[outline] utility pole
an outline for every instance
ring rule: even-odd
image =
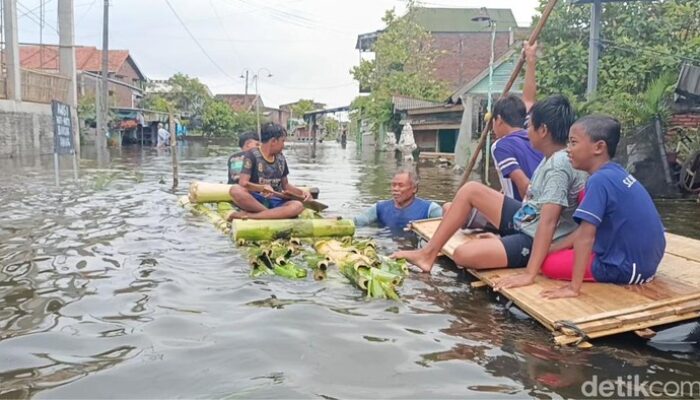
[[[591,21],[589,41],[589,52],[588,73],[586,97],[589,101],[594,97],[597,89],[598,81],[598,71],[600,48],[600,36],[602,21],[602,0],[594,0],[591,6]]]
[[[258,86],[259,74],[257,74],[253,77],[255,80],[255,87],[256,95],[255,99],[256,105],[256,112],[257,130],[258,140],[262,141],[261,136],[261,129],[260,116],[259,97]]]
[[[106,147],[106,135],[108,131],[108,116],[109,112],[108,91],[108,74],[109,52],[108,40],[109,8],[109,0],[104,0],[103,23],[102,67],[101,85],[97,103],[99,106],[97,110],[97,127],[96,146],[100,149]]]
[[[245,75],[245,98],[247,102],[248,91],[249,73],[249,72],[246,68]]]

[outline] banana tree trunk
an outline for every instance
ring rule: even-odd
[[[348,219],[310,219],[306,220],[298,219],[288,219],[284,220],[236,220],[232,221],[232,236],[234,241],[241,239],[252,241],[263,241],[289,238],[293,237],[297,238],[320,237],[341,237],[354,235],[355,229],[353,221]]]

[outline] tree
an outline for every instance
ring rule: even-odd
[[[302,119],[304,114],[311,111],[315,109],[315,103],[313,99],[300,99],[293,105],[291,107],[292,114],[294,118]]]
[[[148,93],[144,98],[141,103],[141,105],[144,109],[149,110],[164,112],[170,112],[175,110],[175,106],[167,99],[163,95],[155,93]]]
[[[331,116],[326,116],[322,119],[321,123],[325,130],[327,139],[334,139],[339,136],[340,126],[340,122],[335,118]]]
[[[236,133],[240,133],[248,131],[256,131],[257,118],[255,112],[233,112],[234,120],[234,126],[233,128]]]
[[[203,128],[207,135],[216,136],[236,137],[236,118],[229,105],[225,102],[218,100],[210,100],[205,105],[203,112]]]
[[[697,5],[697,0],[668,0],[659,2],[625,2],[604,4],[601,37],[601,52],[598,77],[599,81],[595,103],[583,105],[586,111],[601,110],[612,114],[628,123],[636,123],[634,113],[639,106],[638,97],[655,82],[666,82],[661,77],[670,74],[676,77],[683,59],[700,59],[700,9]],[[590,6],[574,5],[569,2],[559,2],[541,35],[539,41],[544,54],[538,61],[537,73],[538,91],[541,95],[564,93],[581,102],[585,94],[588,58],[588,45],[590,26]],[[540,11],[546,6],[547,0],[540,0]],[[653,92],[657,93],[665,91],[657,88]]]
[[[357,98],[351,107],[361,111],[363,118],[369,118],[375,125],[392,122],[392,95],[400,95],[429,100],[444,100],[448,95],[446,84],[434,77],[434,61],[438,52],[431,47],[432,36],[415,21],[416,4],[409,0],[407,14],[398,18],[393,9],[386,12],[383,21],[387,26],[374,44],[375,60],[362,60],[358,66],[352,68],[351,73],[361,86],[371,88],[371,95]]]

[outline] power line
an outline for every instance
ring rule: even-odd
[[[179,22],[191,38],[199,48],[202,52],[217,69],[223,74],[230,79],[235,81],[235,79],[228,74],[209,54],[193,34],[179,15],[170,3],[169,0],[164,0],[167,5],[171,10]]]
[[[645,52],[649,54],[662,56],[674,58],[683,61],[690,61],[699,65],[700,65],[700,60],[684,56],[652,50],[653,49],[643,47],[633,48],[618,45],[614,42],[609,40],[602,39],[599,41],[605,45],[605,46],[614,48],[620,50],[635,53]]]
[[[231,44],[233,41],[230,36],[227,29],[226,28],[222,21],[216,8],[213,3],[213,0],[209,0],[209,4],[213,11],[216,17],[216,18],[220,25],[226,37],[229,41],[230,42],[229,44],[231,48],[237,57],[241,59],[243,58],[238,52],[235,47]]]

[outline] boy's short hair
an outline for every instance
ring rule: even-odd
[[[257,134],[254,132],[250,131],[242,133],[239,137],[239,147],[242,148],[244,147],[246,143],[250,140],[257,140],[258,138]]]
[[[576,121],[574,125],[580,125],[593,142],[603,141],[606,143],[608,154],[611,159],[615,156],[617,146],[619,142],[621,134],[621,125],[619,121],[611,116],[599,114],[594,114],[583,117]]]
[[[523,128],[527,114],[526,106],[522,100],[517,96],[510,94],[503,97],[496,101],[493,108],[493,117],[499,117],[511,127]]]
[[[287,136],[287,132],[285,128],[281,125],[270,122],[263,124],[261,131],[261,139],[262,143],[268,143],[271,139],[276,138],[280,138],[284,136]]]
[[[554,95],[536,103],[531,109],[529,122],[535,129],[539,129],[542,125],[546,125],[551,135],[554,142],[563,145],[567,145],[569,130],[575,120],[575,113],[570,103],[566,97],[562,95]]]

